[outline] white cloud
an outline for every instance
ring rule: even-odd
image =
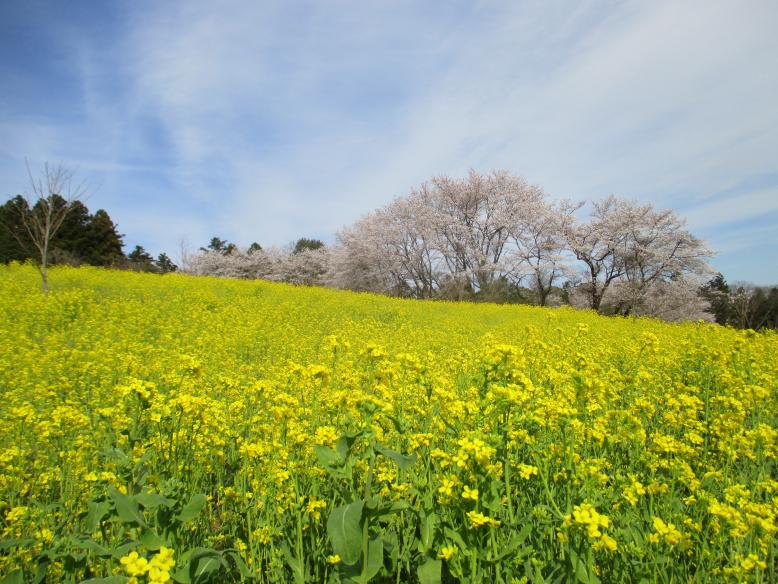
[[[123,225],[155,240],[149,247],[173,247],[181,229],[240,240],[282,244],[298,236],[325,236],[437,173],[463,174],[469,168],[509,168],[561,197],[592,198],[613,192],[687,210],[692,224],[703,228],[733,215],[745,221],[775,207],[769,190],[721,200],[718,194],[753,177],[777,172],[778,111],[772,102],[777,94],[778,6],[771,0],[738,3],[725,1],[608,2],[435,3],[254,3],[233,1],[217,5],[203,1],[130,5],[125,36],[118,37],[110,67],[89,45],[77,45],[91,126],[106,136],[103,163],[122,164],[129,184],[141,169],[152,196],[143,208],[123,203],[116,214]],[[177,222],[149,227],[156,207],[177,214]],[[77,150],[99,164],[95,142],[85,138]],[[118,75],[129,90],[118,97],[103,86]],[[40,128],[42,151],[66,141]],[[156,164],[146,150],[169,144]],[[712,246],[727,247],[723,238]]]
[[[755,218],[760,218],[772,212],[778,211],[778,186],[770,188],[760,189],[731,196],[718,200],[701,204],[690,209],[685,215],[692,229],[708,229]]]

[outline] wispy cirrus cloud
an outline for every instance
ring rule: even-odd
[[[18,116],[19,105],[0,102],[0,125],[34,157],[79,159],[105,180],[100,196],[127,234],[128,243],[141,242],[154,250],[173,249],[181,235],[198,242],[215,233],[242,242],[285,243],[299,236],[330,238],[336,229],[435,174],[507,168],[545,187],[554,196],[584,199],[615,193],[677,208],[721,252],[715,266],[738,279],[778,280],[778,269],[743,265],[738,256],[778,245],[769,213],[775,209],[775,154],[778,149],[778,110],[771,104],[777,92],[778,8],[774,2],[592,2],[444,3],[388,2],[214,3],[198,1],[129,3],[97,18],[111,25],[106,36],[93,38],[77,34],[86,26],[67,19],[68,41],[63,43],[75,114]],[[18,149],[0,148],[0,177],[16,172]],[[35,112],[44,104],[30,104],[24,113]],[[760,228],[742,230],[749,221]]]

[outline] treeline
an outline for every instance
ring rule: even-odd
[[[19,195],[10,199],[0,207],[0,262],[7,263],[14,261],[40,260],[40,250],[35,247],[35,226],[48,216],[61,216],[62,220],[56,229],[52,230],[47,252],[49,264],[88,265],[164,273],[175,271],[177,267],[164,252],[155,259],[139,244],[128,255],[124,253],[123,235],[118,232],[118,228],[106,211],[100,208],[93,214],[81,200],[69,201],[55,193],[37,200],[31,207],[26,198]]]
[[[685,227],[685,221],[673,211],[610,196],[590,204],[550,201],[543,189],[503,170],[484,175],[472,171],[463,179],[436,177],[338,232],[331,248],[316,239],[301,238],[289,246],[265,248],[255,242],[245,248],[217,237],[193,254],[182,249],[181,270],[193,274],[277,281],[373,292],[402,297],[584,307],[609,315],[646,315],[669,321],[702,319],[740,328],[776,328],[778,317],[778,289],[739,283],[730,287],[721,274],[714,276],[708,261],[714,253]],[[76,197],[61,197],[73,176],[66,168],[46,166],[40,183],[31,176],[32,192],[42,195],[34,204],[31,197],[15,196],[0,207],[0,262],[34,260],[40,267],[46,292],[46,263],[101,266],[164,273],[180,269],[164,252],[155,259],[140,245],[124,255],[122,236],[105,209],[93,213]]]
[[[744,286],[712,296],[710,279],[714,273],[708,262],[713,253],[702,240],[693,235],[676,212],[610,196],[588,204],[550,201],[543,189],[505,171],[484,175],[472,172],[464,179],[437,177],[338,232],[334,246],[307,250],[241,248],[231,244],[218,250],[204,249],[187,261],[188,272],[226,277],[257,278],[375,292],[400,297],[558,305],[567,304],[611,315],[646,315],[669,321],[704,319],[742,328],[775,327],[775,290]]]

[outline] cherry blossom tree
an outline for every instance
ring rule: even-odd
[[[644,300],[654,284],[694,276],[703,276],[709,273],[708,260],[713,252],[700,240],[685,229],[685,222],[671,210],[655,210],[652,205],[620,199],[612,195],[594,203],[589,221],[579,222],[571,213],[562,233],[568,248],[583,265],[581,289],[587,294],[590,309],[600,310],[604,297],[613,283],[618,282],[618,294],[609,294],[609,302],[616,313],[628,315]]]

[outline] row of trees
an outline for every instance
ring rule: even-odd
[[[685,221],[671,211],[610,196],[590,204],[550,201],[542,189],[504,170],[485,175],[471,171],[465,179],[437,177],[341,230],[330,249],[317,239],[302,238],[284,248],[263,249],[257,242],[244,249],[217,236],[193,255],[182,250],[183,269],[190,273],[228,277],[259,278],[309,285],[321,285],[407,297],[573,305],[619,315],[649,315],[671,321],[703,318],[743,328],[775,327],[778,319],[778,290],[738,284],[731,289],[720,274],[709,281],[711,250],[685,228]],[[139,245],[125,257],[121,235],[104,209],[91,214],[80,199],[86,189],[67,168],[46,166],[38,178],[29,173],[31,192],[14,197],[0,207],[0,262],[34,259],[41,268],[44,292],[48,290],[46,268],[49,263],[87,264],[166,273],[178,268],[164,252],[156,260]]]
[[[308,245],[309,240],[299,240],[294,248],[264,250],[255,244],[245,250],[216,238],[186,263],[192,273],[232,277],[259,278],[381,293],[404,297],[507,302],[530,302],[542,305],[567,303],[609,314],[650,315],[669,320],[713,318],[699,289],[712,276],[707,261],[713,252],[685,228],[685,222],[672,211],[609,196],[592,204],[587,215],[585,205],[550,201],[542,189],[505,171],[485,175],[472,172],[464,179],[438,177],[366,216],[337,234],[335,246]]]
[[[303,285],[323,285],[326,280],[325,276],[329,268],[329,251],[320,240],[304,238],[299,239],[293,244],[285,248],[275,247],[264,249],[257,243],[253,243],[245,249],[214,236],[207,247],[201,247],[198,253],[192,255],[184,253],[183,267],[186,272],[199,275],[252,279],[265,279]]]
[[[0,262],[34,260],[40,268],[44,293],[48,291],[47,268],[49,264],[89,265],[162,272],[175,271],[176,266],[164,252],[155,260],[139,245],[126,257],[123,251],[123,237],[107,212],[101,208],[92,214],[82,200],[88,192],[88,183],[77,180],[72,170],[62,164],[52,166],[45,164],[41,172],[35,176],[28,167],[29,190],[26,194],[13,197],[0,206]]]
[[[569,302],[611,314],[651,314],[671,319],[705,316],[705,304],[696,291],[711,276],[707,261],[713,252],[685,228],[685,222],[670,210],[661,210],[611,196],[593,203],[588,217],[581,219],[583,204],[550,202],[542,189],[504,171],[483,175],[471,171],[465,179],[438,177],[339,232],[330,258],[329,283],[338,287],[420,298],[480,299],[502,301],[528,294],[538,305],[561,302],[561,285],[566,282]]]

